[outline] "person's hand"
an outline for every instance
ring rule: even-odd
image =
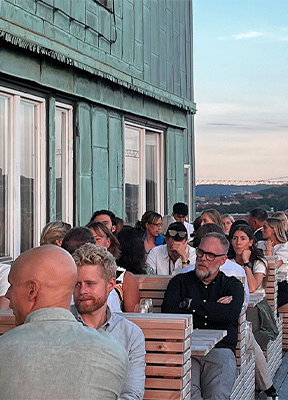
[[[267,239],[267,242],[266,240],[265,244],[267,255],[272,255],[273,244],[271,240],[272,239]]]
[[[251,254],[251,251],[247,249],[248,250],[244,250],[242,253],[242,261],[243,259],[244,264],[249,262]]]
[[[171,246],[170,248],[178,253],[182,260],[182,261],[186,261],[188,257],[187,256],[186,252],[186,248],[183,243],[184,242],[178,241],[179,242],[175,241],[171,244]]]
[[[218,299],[217,303],[228,304],[233,300],[233,296],[223,296],[225,297],[220,297],[222,298]]]

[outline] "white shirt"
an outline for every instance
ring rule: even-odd
[[[282,261],[282,265],[278,268],[278,271],[287,274],[288,272],[288,242],[284,242],[286,243],[281,243],[274,246],[272,250],[272,256],[277,256],[279,261]],[[260,241],[257,243],[257,247],[263,250],[265,256],[266,254],[266,250],[265,241]],[[288,282],[288,276],[286,279],[287,279]]]
[[[111,312],[122,312],[120,308],[119,298],[117,293],[114,288],[109,294],[107,302],[107,304],[109,307]]]
[[[168,254],[167,245],[161,245],[154,248],[148,254],[146,263],[148,267],[152,268],[156,275],[175,275],[182,270],[182,260],[180,256],[176,261],[174,265]],[[189,260],[190,264],[195,264],[196,258],[195,249],[187,245],[186,252],[187,256]]]
[[[11,266],[7,264],[0,264],[0,297],[5,295],[10,285],[8,281],[8,277],[10,270]]]
[[[187,231],[188,235],[188,241],[191,240],[191,235],[194,231],[194,227],[193,224],[187,223],[189,222],[184,221],[184,225]]]
[[[245,296],[244,303],[246,310],[249,304],[250,295],[246,274],[242,266],[241,266],[233,261],[227,259],[225,263],[220,267],[220,271],[222,271],[227,276],[244,277],[244,288]],[[191,265],[189,266],[184,268],[179,272],[181,273],[185,273],[195,269],[195,265]]]

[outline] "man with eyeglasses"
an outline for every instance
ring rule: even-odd
[[[203,237],[196,251],[196,257],[195,270],[183,274],[179,274],[171,279],[167,288],[162,305],[162,312],[169,313],[189,313],[193,315],[193,329],[220,329],[227,330],[227,335],[204,357],[191,357],[192,366],[191,373],[192,377],[191,384],[191,400],[198,400],[202,399],[225,400],[230,398],[235,378],[236,368],[235,354],[237,341],[238,321],[244,298],[243,284],[236,277],[229,277],[219,270],[226,260],[229,243],[223,234],[212,232]]]
[[[181,222],[175,222],[170,224],[167,230],[165,239],[166,243],[165,245],[161,245],[154,248],[149,252],[146,263],[149,270],[154,272],[154,274],[161,275],[177,275],[185,266],[195,263],[196,258],[195,253],[195,249],[187,245],[188,243],[188,237],[186,228]]]

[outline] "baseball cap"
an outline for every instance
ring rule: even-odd
[[[188,236],[186,228],[181,222],[174,222],[169,225],[166,233],[166,237],[168,238],[170,237],[177,241],[181,241],[189,239],[188,238]]]

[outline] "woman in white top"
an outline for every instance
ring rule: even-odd
[[[250,293],[264,294],[263,300],[254,307],[248,308],[246,313],[248,321],[252,322],[252,331],[258,344],[263,350],[270,340],[270,339],[275,340],[278,334],[277,326],[270,305],[269,305],[265,296],[265,287],[268,274],[268,266],[261,250],[256,247],[256,239],[251,229],[248,225],[238,225],[231,228],[230,235],[232,248],[229,250],[228,257],[233,259],[244,268],[246,275]]]
[[[288,244],[285,230],[283,224],[281,220],[277,218],[267,218],[263,225],[263,237],[267,241],[261,241],[258,243],[258,247],[263,249],[265,255],[270,256],[278,256],[278,270],[286,275],[286,279],[278,284],[278,308],[287,303],[288,303],[288,282],[287,284],[288,276]]]
[[[262,252],[257,248],[255,238],[251,229],[248,225],[237,225],[231,233],[231,243],[232,247],[229,251],[228,256],[230,259],[234,259],[235,262],[239,264],[244,268],[247,278],[250,293],[256,292],[265,294],[265,279],[267,276],[267,263],[263,256]]]

